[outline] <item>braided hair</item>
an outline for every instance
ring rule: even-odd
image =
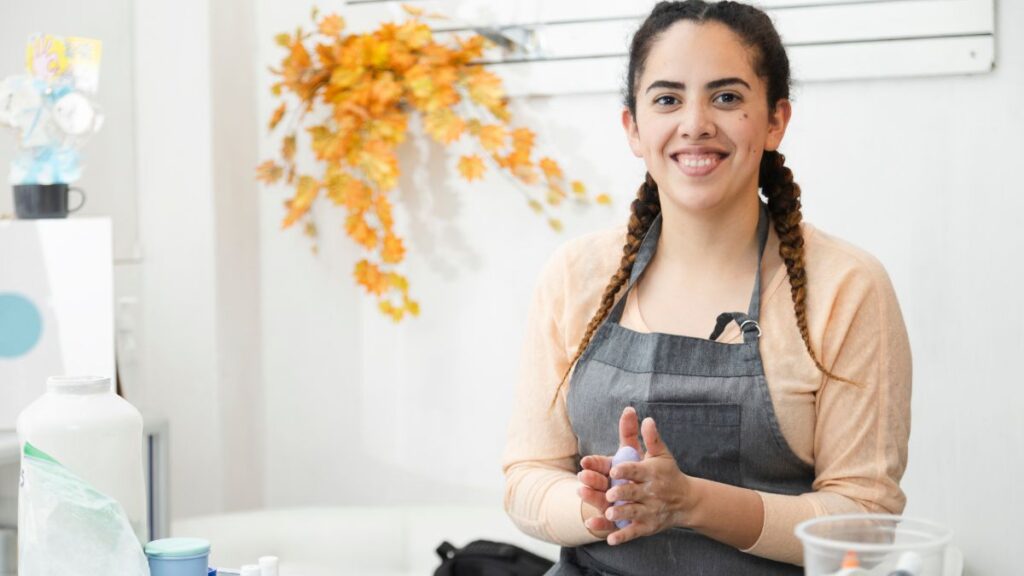
[[[634,35],[630,47],[629,62],[623,99],[632,116],[636,117],[636,83],[642,74],[652,47],[662,33],[677,21],[718,22],[729,27],[746,44],[756,50],[755,72],[766,81],[768,108],[773,111],[780,99],[788,99],[791,79],[789,61],[782,42],[769,17],[758,8],[732,1],[709,3],[701,0],[659,1]],[[759,186],[767,200],[770,219],[780,240],[779,251],[787,271],[798,329],[807,351],[818,370],[830,378],[849,383],[854,383],[834,374],[824,367],[813,350],[810,340],[806,312],[807,281],[804,263],[804,243],[800,225],[802,219],[800,197],[801,191],[781,152],[765,150],[759,166]],[[642,240],[661,209],[657,184],[648,172],[632,203],[626,241],[619,267],[604,290],[599,307],[589,322],[573,359],[563,377],[553,401],[565,385],[572,368],[582,355],[599,327],[608,315],[620,290],[629,279]]]

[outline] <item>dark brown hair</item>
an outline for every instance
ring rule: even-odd
[[[632,116],[636,119],[636,84],[642,74],[651,50],[661,34],[676,22],[687,20],[699,23],[718,22],[729,27],[755,54],[753,66],[758,76],[765,81],[768,109],[773,112],[780,99],[789,99],[791,79],[789,61],[781,40],[769,17],[756,7],[730,1],[710,3],[699,0],[688,0],[676,2],[664,1],[658,3],[634,35],[630,47],[629,62],[623,99]],[[822,365],[811,347],[806,318],[806,275],[804,265],[804,243],[800,227],[801,219],[800,189],[780,152],[765,150],[759,168],[759,185],[767,199],[771,221],[780,240],[779,251],[787,270],[798,328],[808,353],[819,370],[828,377],[848,383],[853,382],[833,374]],[[657,184],[648,172],[632,203],[627,236],[619,269],[612,277],[605,289],[598,309],[589,322],[576,354],[564,376],[558,390],[562,389],[570,372],[611,310],[618,292],[629,279],[642,239],[661,210]]]

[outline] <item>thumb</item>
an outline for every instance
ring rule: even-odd
[[[635,408],[631,406],[627,406],[623,411],[620,417],[619,425],[620,447],[625,446],[630,446],[640,454],[641,450],[638,431],[639,425]]]
[[[646,417],[642,423],[641,428],[641,433],[647,450],[646,457],[659,457],[667,455],[672,456],[662,439],[657,429],[655,422],[652,417]]]

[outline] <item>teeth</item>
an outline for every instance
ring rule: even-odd
[[[717,158],[717,156],[700,156],[686,155],[678,160],[682,165],[689,167],[705,167],[711,165]]]

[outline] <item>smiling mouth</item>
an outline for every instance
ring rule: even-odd
[[[691,176],[703,176],[709,174],[715,170],[728,155],[725,153],[709,153],[697,154],[679,153],[671,156],[672,159],[684,174]]]

